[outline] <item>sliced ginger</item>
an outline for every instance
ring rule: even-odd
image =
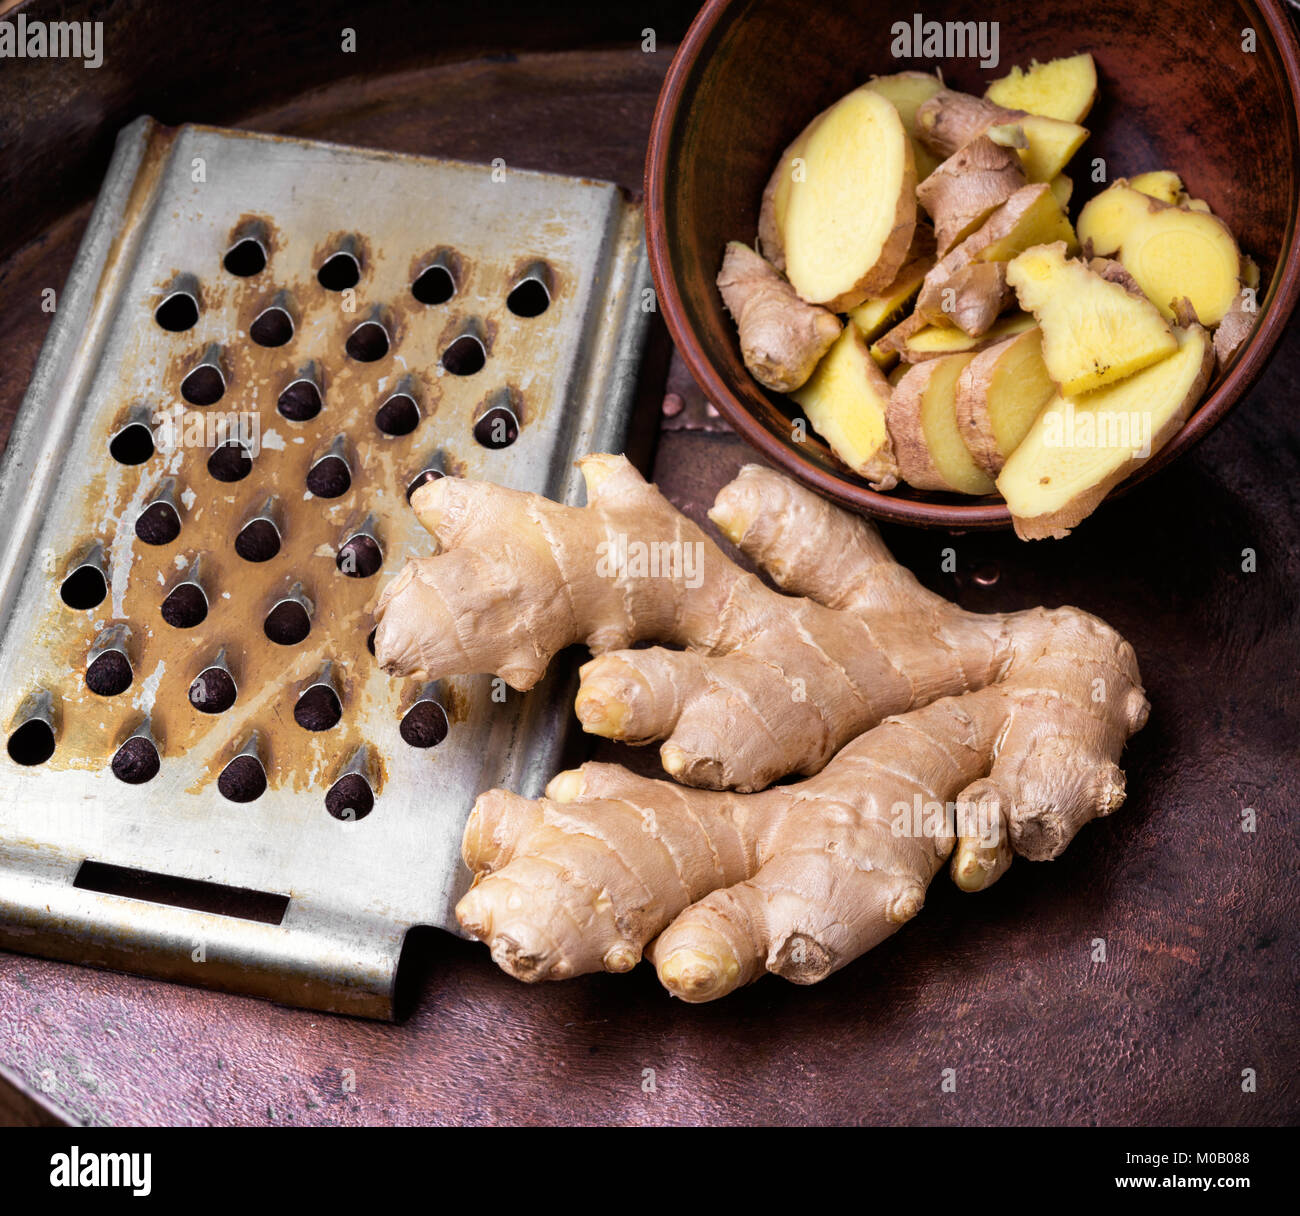
[[[1136,175],[1128,180],[1129,187],[1169,205],[1177,204],[1184,193],[1184,185],[1179,175],[1169,170],[1155,170]]]
[[[1054,396],[1041,411],[1030,430],[1003,466],[996,485],[1009,506],[1017,534],[1023,539],[1061,538],[1093,511],[1114,486],[1157,451],[1179,430],[1206,389],[1213,364],[1213,349],[1208,333],[1198,325],[1176,331],[1177,353],[1105,388],[1077,397]]]
[[[950,355],[915,365],[901,378],[890,399],[888,416],[889,428],[902,479],[915,488],[979,495],[994,492],[994,480],[975,462],[962,437],[956,418],[957,381],[973,355]]]
[[[1121,179],[1089,201],[1080,213],[1078,235],[1095,255],[1115,256],[1165,318],[1175,318],[1174,302],[1187,298],[1202,324],[1216,326],[1232,306],[1240,286],[1241,255],[1231,232],[1218,217],[1187,202],[1174,206],[1160,198],[1178,184],[1178,199],[1186,199],[1176,175],[1165,171],[1145,175],[1150,194]]]
[[[994,264],[1005,263],[1030,247],[1061,241],[1066,248],[1074,248],[1074,231],[1046,183],[1023,186],[1004,202],[977,231],[948,253],[927,275],[916,305],[916,312],[932,324],[953,326],[976,338],[986,332],[1011,298],[1004,272]]]
[[[917,138],[915,115],[918,107],[944,87],[938,77],[927,73],[909,71],[890,75],[873,77],[865,87],[882,95],[894,105],[912,142],[918,184],[925,180],[940,163],[940,158],[931,153]]]
[[[895,279],[911,246],[916,220],[916,175],[910,138],[894,105],[877,91],[860,87],[815,119],[786,151],[765,192],[759,230],[763,254],[783,271],[802,299],[840,313],[885,290]]]
[[[1092,57],[1088,52],[1070,57],[1052,60],[1041,64],[1034,60],[1028,69],[1014,67],[1009,74],[990,85],[984,94],[987,99],[999,106],[1070,123],[1081,123],[1091,109],[1097,93],[1097,75]]]
[[[929,225],[918,223],[906,261],[893,282],[880,295],[869,298],[848,313],[849,318],[869,343],[882,333],[897,319],[919,291],[925,275],[935,263],[935,238],[933,230]]]
[[[984,99],[944,89],[923,103],[917,111],[916,124],[919,140],[934,153],[946,158],[992,128],[1020,128],[1026,145],[1018,150],[1028,182],[1049,182],[1061,172],[1088,136],[1088,130],[1076,123],[1005,108]]]
[[[791,396],[800,405],[815,431],[827,441],[836,456],[878,490],[892,489],[898,482],[898,469],[885,419],[892,389],[854,326],[849,324],[818,366],[812,378]]]
[[[949,157],[917,189],[918,200],[934,221],[937,250],[942,255],[979,228],[995,210],[1027,182],[1016,150],[995,143],[986,135],[981,135]]]
[[[1040,330],[1035,327],[976,354],[958,376],[955,407],[956,425],[975,462],[989,475],[995,477],[1024,437],[1048,400],[1056,394],[1056,386],[1049,376],[1042,355]]]
[[[1179,345],[1170,327],[1150,301],[1119,283],[1108,280],[1085,264],[1066,258],[1066,246],[1060,242],[1027,250],[1010,263],[1007,270],[1008,282],[1015,288],[1022,308],[1033,313],[1041,326],[1043,357],[1049,373],[1068,397],[1116,382],[1172,354]]]
[[[994,345],[1008,337],[1034,327],[1036,323],[1033,315],[1014,311],[1002,317],[987,331],[978,337],[971,336],[954,327],[928,325],[923,318],[915,313],[879,339],[870,349],[881,357],[896,352],[905,363],[912,364],[951,354],[978,352]]]

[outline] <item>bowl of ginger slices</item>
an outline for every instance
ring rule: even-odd
[[[1203,438],[1260,375],[1300,296],[1300,46],[1278,0],[1205,6],[1198,0],[1067,4],[951,3],[924,9],[914,3],[711,0],[696,18],[671,64],[655,114],[646,168],[647,236],[658,299],[680,354],[719,412],[770,461],[836,501],[895,522],[955,528],[1013,526],[1022,539],[1063,538],[1112,493],[1145,478]]]

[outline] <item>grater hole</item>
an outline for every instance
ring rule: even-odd
[[[149,427],[141,423],[133,423],[120,430],[111,440],[109,446],[110,456],[120,464],[131,466],[143,463],[153,455],[155,450],[153,435]]]
[[[199,674],[189,687],[188,698],[192,706],[201,712],[209,714],[220,714],[232,707],[237,697],[237,688],[230,673],[219,667],[207,669]]]
[[[506,406],[495,406],[484,413],[475,424],[473,430],[474,437],[479,444],[490,449],[500,449],[508,447],[517,440],[519,433],[519,423],[513,411]]]
[[[133,676],[129,660],[118,650],[108,650],[97,657],[89,666],[86,673],[85,682],[92,693],[105,697],[117,696],[131,686]]]
[[[522,318],[532,318],[542,315],[548,308],[551,301],[549,291],[543,282],[535,278],[529,278],[518,284],[510,293],[507,299],[507,307],[513,314]]]
[[[294,601],[282,601],[271,609],[264,621],[264,633],[274,643],[286,646],[297,645],[306,639],[310,632],[311,624],[309,615],[304,606]]]
[[[358,820],[369,814],[374,805],[374,793],[365,777],[355,772],[342,776],[327,792],[325,800],[326,809],[334,818],[346,821]]]
[[[135,526],[136,535],[144,542],[151,545],[165,545],[175,540],[181,529],[181,521],[176,511],[169,503],[161,501],[154,503],[145,509],[137,519]]]
[[[336,559],[336,565],[340,572],[349,577],[358,578],[366,578],[374,576],[381,569],[383,560],[381,548],[375,538],[365,535],[357,535],[350,538],[340,547]]]
[[[419,408],[413,398],[404,393],[398,393],[389,398],[376,413],[375,420],[376,427],[384,434],[397,437],[407,435],[415,430],[420,420]]]
[[[337,725],[342,716],[342,705],[337,693],[327,685],[317,684],[305,691],[295,703],[293,714],[295,720],[301,728],[311,731],[326,731]]]
[[[446,349],[441,358],[441,363],[445,370],[454,375],[461,376],[474,375],[483,368],[486,362],[486,351],[481,341],[471,334],[462,334]]]
[[[410,746],[418,748],[429,748],[441,743],[448,733],[449,724],[445,709],[436,702],[427,700],[416,703],[403,718],[399,728],[402,739]]]
[[[385,356],[389,349],[389,336],[383,325],[376,321],[365,321],[356,327],[349,336],[346,342],[346,353],[353,359],[360,362],[374,362]]]
[[[42,764],[49,760],[55,749],[55,734],[50,724],[38,717],[25,722],[10,734],[7,746],[9,756],[17,764],[30,767]]]
[[[444,474],[434,469],[427,469],[420,472],[408,485],[406,491],[408,503],[416,491],[423,486],[442,478]]]
[[[292,318],[285,309],[277,305],[273,305],[258,315],[250,326],[249,335],[253,342],[264,347],[277,347],[285,345],[294,335],[294,326]]]
[[[377,625],[369,631],[366,640],[366,647],[372,658],[375,654],[375,639],[377,631]]]
[[[278,412],[289,421],[304,422],[316,417],[322,409],[322,400],[317,386],[309,380],[298,380],[286,387],[280,395],[277,402]]]
[[[217,783],[219,792],[231,802],[244,803],[254,801],[264,793],[267,787],[267,779],[264,767],[256,757],[249,755],[239,755],[232,759],[221,772]]]
[[[103,572],[94,565],[82,565],[70,573],[60,586],[60,596],[65,604],[76,610],[89,610],[99,605],[107,595],[107,584]]]
[[[360,278],[360,267],[356,258],[347,252],[338,252],[329,257],[320,267],[317,274],[318,281],[326,290],[340,292],[356,286]]]
[[[154,744],[146,737],[139,735],[127,739],[112,758],[111,769],[114,775],[124,783],[133,785],[144,784],[156,776],[160,769],[160,757]]]
[[[203,364],[190,371],[182,381],[181,392],[186,401],[197,406],[206,406],[216,403],[224,395],[225,387],[224,379],[219,371],[210,364]]]
[[[420,274],[412,285],[412,293],[419,303],[432,306],[447,303],[455,294],[456,286],[453,276],[447,268],[441,265],[434,265],[429,267]]]
[[[325,499],[337,498],[347,492],[351,484],[350,470],[346,462],[340,456],[325,456],[309,470],[306,480],[307,489],[317,497]]]
[[[207,466],[208,472],[214,479],[226,483],[237,482],[248,476],[253,466],[252,458],[243,444],[235,440],[230,440],[216,447],[208,459]]]
[[[191,328],[197,323],[199,316],[199,308],[196,300],[186,292],[174,292],[161,302],[155,312],[156,323],[163,329],[170,332],[182,332]]]
[[[208,613],[208,601],[202,589],[194,583],[184,583],[177,587],[165,598],[161,607],[161,614],[165,622],[174,628],[187,629],[195,627],[205,619]]]
[[[260,242],[251,238],[244,238],[228,250],[223,260],[223,265],[228,272],[239,277],[251,277],[261,272],[267,266],[267,258],[265,250]]]
[[[281,538],[278,530],[271,521],[264,519],[256,519],[245,525],[236,538],[234,547],[237,554],[246,561],[257,563],[268,561],[277,555],[281,547]]]

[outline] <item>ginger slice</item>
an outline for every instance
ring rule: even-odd
[[[912,142],[918,184],[923,181],[939,166],[940,158],[933,155],[917,138],[915,115],[918,107],[944,87],[936,75],[912,71],[873,77],[864,87],[881,94],[895,106]]]
[[[864,86],[847,95],[813,121],[785,152],[764,194],[759,230],[763,254],[783,271],[802,299],[840,313],[887,289],[896,278],[911,245],[916,222],[916,176],[911,142],[898,112],[885,96]]]
[[[1131,188],[1167,204],[1177,204],[1184,193],[1184,185],[1178,174],[1170,170],[1155,170],[1136,175],[1128,180],[1127,184]]]
[[[1165,206],[1140,218],[1124,236],[1118,259],[1165,318],[1174,317],[1174,301],[1185,298],[1190,302],[1202,324],[1215,327],[1231,309],[1238,292],[1241,258],[1235,239],[1225,223],[1209,212]]]
[[[791,395],[803,410],[814,430],[827,441],[835,455],[877,490],[890,490],[898,484],[898,469],[885,419],[891,393],[890,385],[868,351],[866,343],[853,325],[847,325],[807,383]]]
[[[925,276],[935,263],[935,238],[933,230],[929,225],[918,222],[907,260],[892,283],[880,295],[869,298],[848,313],[849,318],[867,342],[871,342],[888,328],[915,297]]]
[[[954,327],[935,326],[927,324],[924,318],[915,313],[878,340],[871,349],[884,355],[896,352],[905,363],[913,364],[952,354],[980,352],[1013,335],[1034,327],[1037,323],[1031,314],[1014,312],[999,318],[983,335],[973,337]]]
[[[999,207],[977,231],[948,253],[927,275],[916,305],[916,311],[932,324],[954,326],[975,338],[987,331],[1004,307],[1013,301],[1003,271],[976,270],[982,264],[1005,263],[1030,247],[1061,241],[1068,249],[1074,246],[1074,232],[1047,184],[1037,183],[1019,189]]]
[[[889,404],[888,423],[902,479],[915,488],[978,495],[994,492],[993,479],[977,464],[965,444],[955,418],[957,380],[972,359],[972,355],[952,355],[915,365],[903,376],[895,388]]]
[[[986,135],[981,135],[944,161],[917,189],[918,200],[934,221],[938,252],[943,255],[982,225],[992,212],[1027,183],[1019,158],[1014,150],[995,143]]]
[[[1022,308],[1034,314],[1043,332],[1043,359],[1051,376],[1067,397],[1111,384],[1174,353],[1179,344],[1171,329],[1151,302],[1120,283],[1112,282],[1081,262],[1067,258],[1065,245],[1059,242],[1030,249],[1013,260],[1007,268],[1008,282],[1015,288]]]
[[[916,123],[919,140],[934,153],[946,158],[991,129],[1019,127],[1025,144],[1017,150],[1028,182],[1049,182],[1061,172],[1088,136],[1087,129],[1075,123],[1006,108],[984,99],[944,89],[923,103],[917,111]]]
[[[991,84],[984,94],[987,100],[999,106],[1070,123],[1081,123],[1091,109],[1097,93],[1097,76],[1092,56],[1086,52],[1074,56],[1052,60],[1046,63],[1032,62],[1028,69],[1013,67],[1010,73]]]
[[[789,392],[804,384],[841,332],[842,324],[832,312],[804,302],[771,265],[743,243],[729,241],[717,282],[725,304],[737,323],[742,356],[748,369],[761,384],[776,391]]]
[[[1035,327],[977,354],[962,371],[957,381],[956,424],[975,462],[994,478],[1024,437],[1047,402],[1055,395],[1056,386],[1049,376],[1041,352],[1041,332]]]
[[[1213,348],[1208,333],[1198,325],[1176,331],[1177,353],[1123,380],[1087,394],[1071,397],[1057,394],[1045,406],[1000,472],[996,483],[1010,510],[1017,535],[1026,540],[1063,537],[1098,506],[1111,489],[1159,450],[1179,430],[1203,394],[1213,367]]]

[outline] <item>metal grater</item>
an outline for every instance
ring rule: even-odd
[[[583,492],[572,461],[585,452],[623,449],[647,317],[648,279],[640,211],[607,183],[199,127],[166,128],[142,118],[124,130],[16,425],[0,483],[0,710],[8,748],[0,757],[0,944],[16,950],[134,971],[350,1014],[391,1018],[399,952],[412,925],[457,929],[451,909],[469,880],[458,855],[463,823],[478,792],[500,784],[536,796],[555,769],[571,719],[571,672],[521,696],[481,676],[428,685],[388,679],[365,651],[370,609],[380,588],[410,557],[434,550],[406,501],[417,479],[460,473],[576,503]],[[205,419],[231,414],[225,431]]]

